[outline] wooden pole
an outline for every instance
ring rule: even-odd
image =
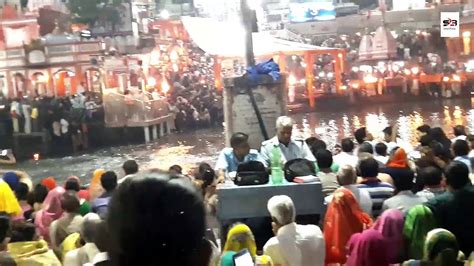
[[[305,72],[306,77],[306,81],[309,104],[311,108],[315,108],[315,100],[313,90],[313,72],[314,56],[311,52],[306,52],[304,57],[305,59],[306,67]]]
[[[247,1],[253,1],[251,0],[241,0],[240,3],[242,19],[242,21],[245,31],[245,62],[247,66],[254,66],[255,64],[255,60],[253,50],[252,26],[251,13],[252,12],[248,5]]]

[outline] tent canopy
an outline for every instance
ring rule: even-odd
[[[185,28],[193,41],[205,52],[211,55],[230,58],[231,57],[244,57],[245,53],[245,33],[243,27],[236,23],[229,23],[219,22],[210,18],[182,17],[182,21]],[[339,49],[321,47],[295,42],[278,39],[267,33],[253,33],[253,41],[254,55],[257,57],[289,52],[322,51],[336,51]]]

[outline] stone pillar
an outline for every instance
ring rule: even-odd
[[[152,130],[152,136],[153,140],[158,139],[158,132],[157,125],[153,125]]]
[[[161,131],[160,135],[162,136],[165,136],[166,135],[165,126],[165,122],[164,122],[159,125],[160,127],[160,133]]]
[[[257,117],[253,108],[246,88],[238,81],[242,78],[229,78],[224,80],[224,108],[226,144],[229,145],[230,138],[233,133],[242,132],[249,135],[249,143],[252,149],[259,149],[264,138],[260,129]],[[252,87],[252,91],[264,123],[269,138],[272,138],[276,133],[275,124],[276,120],[279,116],[286,115],[287,111],[287,99],[286,76],[282,76],[281,80],[274,82],[271,77],[262,75],[261,81],[256,86]]]
[[[149,126],[144,126],[143,128],[144,130],[145,142],[148,143],[150,142],[150,135]]]
[[[29,134],[31,134],[32,130],[31,116],[30,109],[30,105],[28,105],[24,104],[23,106],[22,104],[22,109],[25,120],[24,129],[24,133]]]

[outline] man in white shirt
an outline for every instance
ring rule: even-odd
[[[455,137],[450,141],[453,143],[457,140],[467,140],[467,135],[465,129],[465,127],[461,125],[456,125],[458,126],[453,127],[453,133]]]
[[[396,190],[399,191],[396,195],[384,201],[383,205],[382,210],[397,209],[401,211],[405,214],[413,207],[420,204],[427,202],[427,199],[414,194],[411,190],[413,186],[414,172],[410,171],[406,171],[403,175],[400,174],[394,181]]]
[[[122,168],[124,172],[125,176],[119,180],[118,181],[117,183],[120,185],[122,183],[126,180],[130,178],[132,178],[138,173],[139,169],[139,167],[136,161],[132,160],[128,160],[123,164]]]
[[[337,177],[339,184],[345,188],[350,190],[354,195],[357,200],[363,211],[372,216],[372,209],[373,205],[372,200],[368,191],[364,189],[359,189],[356,183],[357,179],[357,175],[354,167],[347,165],[342,165],[339,169],[338,174],[337,172]],[[333,195],[325,197],[325,204],[327,205],[333,200]]]
[[[267,207],[272,217],[272,226],[275,237],[271,238],[265,245],[263,249],[265,254],[271,257],[275,266],[320,266],[324,265],[325,257],[325,241],[322,232],[318,226],[314,225],[299,225],[295,223],[295,208],[292,199],[284,195],[272,197],[268,202]]]
[[[311,151],[304,140],[300,139],[302,140],[292,138],[292,131],[294,123],[292,119],[286,116],[282,116],[277,119],[276,124],[277,135],[271,139],[263,142],[261,149],[261,155],[266,167],[270,167],[273,148],[276,146],[280,148],[282,164],[286,163],[288,161],[299,158],[303,158],[308,160],[314,162],[316,161]]]
[[[458,161],[464,163],[468,168],[471,174],[473,173],[472,168],[471,162],[471,158],[468,156],[470,151],[470,149],[469,145],[467,141],[458,139],[452,145],[452,152],[454,156],[455,156],[454,161]]]
[[[389,159],[389,157],[387,153],[387,145],[384,143],[380,142],[375,145],[375,154],[374,159],[376,159],[376,160],[384,165],[386,165]]]
[[[342,152],[338,154],[333,157],[334,162],[338,165],[349,165],[353,167],[356,167],[358,163],[358,157],[353,153],[354,151],[354,143],[352,139],[350,138],[346,138],[341,141],[341,146]]]

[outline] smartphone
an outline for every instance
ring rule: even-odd
[[[244,249],[233,256],[234,264],[236,266],[253,266],[255,265],[253,261],[252,257],[250,253],[247,249]]]
[[[4,151],[3,149],[0,153],[0,156],[7,156],[8,155],[8,151],[6,148]]]

